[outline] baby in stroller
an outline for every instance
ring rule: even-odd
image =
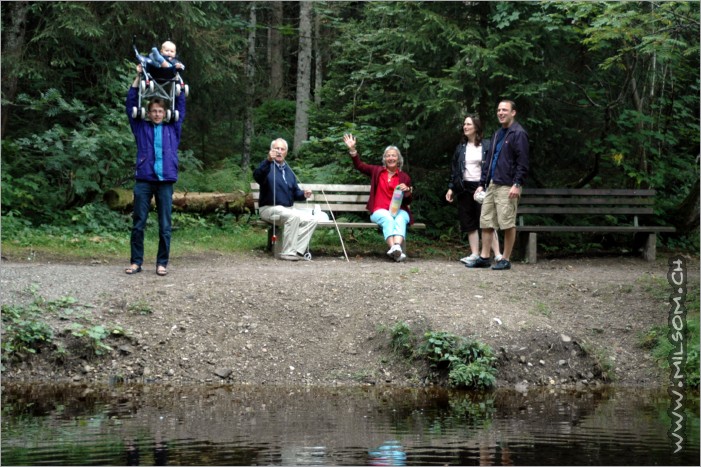
[[[184,71],[185,67],[176,57],[176,46],[172,41],[167,41],[162,44],[160,52],[154,46],[149,56],[150,60],[159,67],[164,68],[174,67]]]
[[[140,79],[137,106],[132,107],[132,118],[140,118],[145,120],[149,117],[146,107],[147,101],[156,98],[163,99],[167,104],[164,122],[178,121],[180,117],[178,111],[175,107],[175,98],[184,91],[186,98],[189,94],[189,87],[181,78],[180,73],[185,67],[176,57],[176,45],[170,41],[164,42],[159,53],[154,46],[149,55],[140,54],[136,45],[136,36],[133,40],[133,46],[136,57],[140,65]]]

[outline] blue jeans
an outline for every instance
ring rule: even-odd
[[[146,182],[136,181],[134,188],[133,226],[131,234],[131,264],[143,265],[144,251],[144,236],[146,224],[150,208],[151,199],[155,196],[159,227],[159,241],[157,259],[157,265],[168,266],[172,225],[171,220],[173,188],[173,182]]]
[[[386,239],[391,236],[399,236],[406,238],[407,225],[409,224],[409,216],[407,211],[400,209],[396,217],[392,217],[389,210],[382,209],[378,209],[370,216],[370,220],[378,224],[382,229],[384,238]]]

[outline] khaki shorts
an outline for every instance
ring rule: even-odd
[[[518,204],[520,198],[516,198],[510,199],[508,196],[512,186],[490,184],[487,189],[486,196],[483,202],[480,219],[480,227],[498,230],[505,230],[516,226],[516,215]]]

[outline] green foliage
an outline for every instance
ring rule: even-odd
[[[495,371],[491,361],[486,358],[479,358],[467,364],[460,362],[455,363],[449,374],[450,386],[457,387],[486,389],[492,388],[496,384],[496,379],[494,375]]]
[[[8,361],[27,353],[35,353],[52,340],[53,334],[52,328],[41,319],[42,309],[38,304],[34,303],[29,306],[25,307],[2,304],[2,311],[3,334],[2,343],[2,362]]]
[[[181,172],[178,180],[177,187],[178,191],[195,192],[212,192],[229,193],[238,190],[247,192],[251,189],[249,184],[251,180],[249,171],[244,171],[237,162],[230,159],[219,164],[222,168],[212,167],[205,171],[196,169],[192,170],[185,170]]]
[[[487,389],[494,387],[496,370],[494,366],[496,359],[490,346],[472,339],[468,339],[446,332],[426,331],[420,343],[416,335],[405,322],[399,322],[390,329],[390,345],[394,352],[408,358],[414,357],[425,360],[436,372],[447,374],[448,384],[452,387],[464,388]]]
[[[457,235],[455,209],[444,201],[451,155],[461,135],[460,123],[467,112],[481,114],[487,136],[499,126],[494,111],[499,98],[516,99],[518,116],[532,140],[528,186],[648,187],[666,190],[655,205],[657,221],[664,224],[680,222],[674,211],[686,197],[697,197],[699,129],[699,3],[695,2],[334,2],[314,4],[321,26],[314,50],[322,66],[310,112],[309,141],[289,159],[302,182],[361,183],[368,179],[354,171],[341,140],[343,132],[355,133],[364,161],[376,164],[385,145],[399,145],[417,190],[412,208],[416,218],[428,224],[431,240]],[[137,46],[144,51],[170,37],[177,43],[179,56],[188,66],[184,77],[192,89],[181,144],[181,188],[191,191],[246,189],[251,174],[236,169],[243,146],[243,117],[250,109],[255,117],[250,161],[256,165],[274,137],[282,136],[293,144],[297,29],[289,23],[279,26],[286,38],[283,56],[284,90],[270,90],[267,55],[268,5],[259,5],[256,55],[252,59],[256,73],[249,89],[242,70],[247,48],[249,2],[145,2],[137,3],[81,2],[11,2],[2,9],[4,27],[21,6],[26,6],[25,36],[16,53],[7,49],[14,39],[3,40],[2,214],[19,216],[35,225],[59,223],[65,211],[95,202],[105,190],[131,181],[134,149],[123,106],[124,91],[133,78],[132,35],[137,34]],[[698,240],[671,238],[670,246],[698,251]],[[286,17],[295,17],[299,4],[285,3]],[[142,18],[160,18],[144,30]],[[248,109],[246,96],[250,91],[254,108]]]
[[[141,315],[149,315],[153,313],[152,306],[147,302],[143,300],[139,300],[135,302],[128,305],[128,310],[129,312]]]
[[[390,331],[390,339],[391,337],[390,345],[393,351],[398,354],[405,357],[410,357],[413,355],[414,341],[414,335],[409,326],[404,322],[399,322],[392,327]]]
[[[45,130],[14,140],[12,144],[4,145],[9,162],[3,169],[3,199],[7,194],[7,201],[3,203],[3,211],[17,209],[51,218],[60,210],[94,200],[107,189],[117,185],[121,179],[127,176],[132,157],[133,139],[120,110],[105,105],[89,109],[78,99],[67,100],[57,89],[49,89],[36,100],[24,94],[18,97],[19,104],[23,105],[29,114],[46,115],[53,123]]]
[[[683,369],[685,374],[687,385],[694,387],[699,387],[700,377],[700,329],[699,313],[701,296],[699,294],[699,284],[688,284],[685,304],[686,314],[686,328],[684,337],[686,349],[686,362]],[[672,353],[677,351],[677,347],[669,340],[673,330],[667,325],[656,326],[639,336],[639,346],[649,350],[661,368],[669,368],[669,359]],[[639,284],[643,291],[654,300],[658,302],[669,302],[670,294],[670,286],[667,281],[659,277],[642,276],[635,282]]]
[[[27,291],[32,297],[32,301],[26,305],[2,304],[2,363],[9,363],[21,360],[28,355],[48,350],[56,359],[65,359],[69,354],[68,348],[82,358],[103,355],[113,349],[106,343],[106,338],[124,336],[126,332],[119,326],[104,324],[94,324],[89,312],[89,306],[79,304],[74,297],[67,296],[49,302],[39,295],[34,285]],[[60,339],[64,333],[56,332],[52,323],[52,317],[62,321],[68,321],[65,328],[78,341],[68,346]]]
[[[104,340],[112,335],[116,336],[120,336],[125,334],[123,329],[118,326],[108,329],[104,325],[85,326],[79,323],[71,323],[68,329],[72,335],[81,341],[86,342],[86,346],[94,355],[99,356],[103,355],[112,351],[112,348]]]
[[[699,351],[700,342],[699,337],[699,314],[687,315],[687,331],[685,335],[686,355],[686,361],[683,369],[687,385],[693,387],[699,387],[700,378],[699,369],[701,365]],[[639,346],[650,350],[651,354],[661,368],[671,370],[669,360],[670,356],[679,349],[669,339],[670,331],[668,326],[656,326],[651,329],[639,337]]]

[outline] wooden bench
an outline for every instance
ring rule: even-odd
[[[301,209],[312,209],[316,203],[320,206],[322,211],[329,215],[330,220],[318,222],[317,228],[367,228],[380,229],[375,222],[352,221],[344,220],[347,214],[361,215],[365,218],[369,217],[366,207],[370,191],[370,185],[316,184],[300,184],[300,189],[312,189],[313,195],[306,201],[300,201],[295,203],[294,207]],[[253,181],[250,186],[256,212],[260,195],[260,185]],[[274,253],[277,258],[280,253],[283,231],[282,227],[276,226],[277,240]],[[268,249],[272,250],[273,229],[271,224],[259,219],[256,224],[268,226]],[[411,229],[425,229],[426,225],[422,223],[413,223]]]
[[[537,236],[538,232],[549,233],[571,232],[576,233],[629,233],[646,235],[642,252],[645,259],[654,262],[656,255],[656,234],[662,232],[674,232],[676,228],[667,226],[641,225],[640,217],[654,214],[653,210],[655,190],[615,189],[544,189],[524,188],[517,212],[517,231],[521,237],[528,233],[525,257],[529,263],[537,263]]]

